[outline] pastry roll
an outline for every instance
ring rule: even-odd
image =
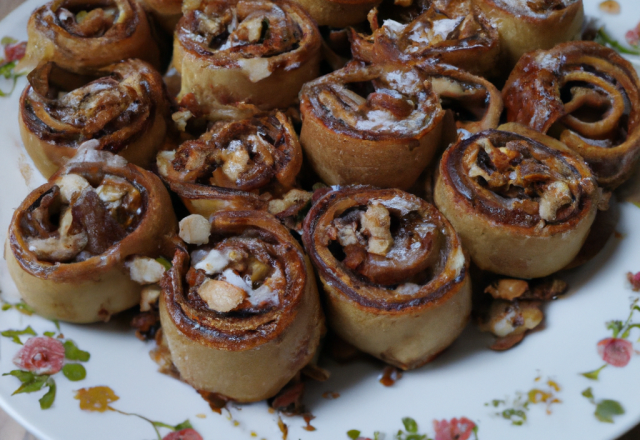
[[[549,275],[565,267],[579,252],[588,234],[596,214],[599,196],[595,180],[586,162],[558,141],[523,127],[515,132],[488,130],[460,141],[446,150],[441,160],[434,195],[436,205],[454,227],[474,262],[481,269],[517,278],[536,278]]]
[[[395,6],[391,19],[385,19],[380,25],[377,10],[368,16],[373,33],[369,35],[360,34],[351,28],[350,35],[353,58],[371,63],[398,61],[405,63],[418,62],[430,59],[459,67],[476,74],[486,74],[493,73],[499,53],[499,40],[498,33],[481,11],[473,6],[470,0],[453,1],[449,0],[420,1],[406,10]]]
[[[338,28],[342,28],[358,24],[366,20],[368,12],[383,0],[292,0],[296,3],[300,4],[313,18],[320,26],[328,26]]]
[[[302,165],[302,151],[296,134],[289,119],[283,113],[277,112],[270,115],[233,122],[218,122],[198,139],[183,143],[177,150],[160,152],[157,158],[157,165],[160,175],[181,198],[189,211],[206,217],[219,210],[267,210],[271,201],[282,199],[287,193],[293,190]]]
[[[130,58],[141,58],[159,69],[160,55],[158,47],[152,36],[151,30],[145,12],[140,4],[134,0],[54,0],[35,10],[30,17],[27,28],[28,40],[26,55],[20,64],[25,68],[32,69],[42,62],[54,61],[61,67],[70,71],[82,73],[102,67]]]
[[[182,16],[182,8],[183,0],[141,0],[142,3],[166,32],[173,34],[178,21]]]
[[[416,368],[430,361],[455,340],[465,327],[471,311],[471,293],[468,262],[457,234],[449,223],[434,206],[415,196],[396,189],[378,189],[362,186],[354,186],[327,193],[311,209],[304,222],[303,242],[324,286],[328,326],[343,339],[361,350],[402,369]]]
[[[137,165],[147,167],[152,164],[157,152],[162,146],[166,137],[169,106],[160,74],[144,61],[132,59],[93,71],[92,75],[78,75],[68,71],[51,62],[40,65],[28,75],[29,83],[21,95],[19,115],[20,133],[26,149],[39,171],[47,178],[76,154],[79,145],[88,140],[94,139],[98,141],[99,149],[118,154]]]
[[[631,176],[640,156],[640,81],[632,65],[612,50],[593,42],[580,41],[561,44],[548,51],[541,50],[524,55],[513,70],[503,90],[508,121],[520,123],[559,139],[587,161],[597,177],[599,185],[613,190]]]
[[[427,74],[433,90],[439,98],[442,108],[451,113],[456,129],[461,129],[474,133],[484,130],[498,127],[503,109],[503,103],[500,91],[490,82],[485,79],[458,68],[441,63],[429,61],[418,65],[420,69]]]
[[[172,268],[163,280],[163,292],[160,298],[160,317],[164,337],[181,378],[197,390],[214,393],[239,402],[250,402],[271,398],[298,373],[313,357],[324,329],[324,321],[312,268],[300,245],[272,215],[258,211],[236,211],[213,214],[210,225],[202,216],[192,215],[181,221],[180,234],[189,245],[190,253],[179,249],[174,256]]]
[[[511,68],[523,54],[538,49],[549,49],[559,43],[579,39],[584,20],[583,0],[472,0],[473,4],[480,9],[497,29],[500,36],[501,57],[506,64],[507,69]]]
[[[383,187],[409,188],[433,158],[440,141],[444,113],[426,75],[419,70],[399,65],[365,65],[357,62],[353,62],[343,68],[306,84],[300,94],[303,122],[300,140],[306,156],[314,170],[324,182],[330,185],[367,184]]]
[[[228,108],[236,103],[251,104],[262,110],[287,107],[295,103],[299,91],[304,83],[316,77],[319,71],[321,39],[317,26],[308,14],[299,6],[286,0],[225,0],[190,1],[183,6],[184,17],[178,23],[175,36],[173,65],[182,76],[181,88],[178,101],[191,93],[211,119],[229,119]]]
[[[47,183],[33,191],[15,211],[9,229],[5,252],[9,271],[22,297],[38,314],[48,318],[77,323],[87,323],[108,320],[110,316],[138,304],[143,284],[157,283],[165,270],[154,258],[172,254],[171,239],[175,234],[177,224],[169,196],[160,179],[153,174],[106,152],[86,150],[86,161],[69,163]]]

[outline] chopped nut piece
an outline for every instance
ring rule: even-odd
[[[193,113],[188,110],[182,110],[172,114],[172,120],[174,121],[175,125],[178,130],[183,132],[186,130],[186,126],[189,119],[193,117]]]
[[[134,259],[124,264],[129,270],[131,279],[140,284],[151,284],[158,283],[161,279],[165,271],[165,267],[154,259],[146,257],[135,257]]]
[[[598,210],[602,211],[606,211],[609,209],[612,192],[610,191],[605,191],[601,188],[598,188],[599,192]]]
[[[192,214],[181,220],[179,224],[179,235],[186,243],[198,245],[209,243],[209,238],[211,227],[211,225],[206,218],[198,214]]]
[[[248,168],[250,157],[248,153],[240,141],[235,140],[230,143],[229,148],[222,153],[222,157],[224,161],[222,168],[223,173],[234,183],[239,179],[240,175],[244,173]]]
[[[158,284],[144,286],[141,292],[140,309],[141,312],[146,312],[151,310],[153,305],[158,299],[162,290]]]
[[[195,264],[195,269],[203,270],[207,275],[212,275],[220,273],[229,265],[230,261],[227,255],[213,248],[204,258]]]
[[[241,304],[248,295],[243,289],[225,281],[208,279],[198,288],[198,293],[202,299],[210,309],[223,313],[231,311]]]
[[[391,220],[389,211],[382,205],[375,204],[369,206],[367,210],[363,215],[361,219],[361,225],[364,234],[369,236],[367,251],[373,254],[385,256],[393,245],[393,238],[390,231]]]
[[[542,322],[544,316],[540,308],[540,303],[536,302],[511,302],[500,300],[496,300],[491,305],[488,316],[488,320],[480,326],[480,330],[490,332],[499,337],[505,337],[509,335],[523,333],[536,327]]]
[[[312,199],[312,193],[305,191],[297,189],[292,189],[284,195],[283,199],[274,199],[269,202],[268,209],[270,213],[275,215],[286,210],[292,206],[296,205],[300,203],[306,203]]]
[[[571,191],[568,185],[564,182],[560,181],[556,181],[551,184],[543,194],[540,200],[539,214],[542,219],[546,221],[554,221],[557,216],[557,212],[561,207],[571,203],[573,199]]]
[[[502,299],[510,301],[523,295],[527,291],[529,290],[529,286],[527,282],[523,280],[511,279],[500,279],[499,281],[495,282],[486,288],[484,292],[489,294],[497,299]]]
[[[171,163],[175,158],[176,151],[163,151],[158,154],[156,158],[156,162],[160,175],[164,176],[168,176],[168,170],[171,165]]]
[[[545,301],[549,301],[564,293],[568,290],[568,284],[562,280],[556,279],[543,279],[541,283],[537,280],[532,283],[531,291],[525,294],[521,299],[531,299]]]
[[[74,195],[81,192],[86,188],[90,186],[89,182],[81,176],[74,174],[68,174],[60,176],[54,182],[60,189],[60,193],[61,199],[63,203],[70,204],[72,199]]]
[[[254,258],[251,258],[248,267],[250,274],[251,282],[254,283],[264,280],[267,276],[270,270],[270,266],[269,266]]]
[[[338,235],[337,239],[342,247],[358,244],[358,240],[355,223],[348,223],[346,224],[342,224],[337,226]]]

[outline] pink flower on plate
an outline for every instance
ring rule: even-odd
[[[5,57],[5,62],[9,62],[21,60],[24,56],[26,52],[26,42],[19,42],[6,45],[4,49]]]
[[[625,37],[628,43],[633,46],[637,46],[639,44],[640,40],[640,23],[638,23],[638,25],[634,28],[628,31],[625,35]]]
[[[627,275],[628,280],[631,285],[633,291],[640,291],[640,272],[635,273],[629,272],[628,271]]]
[[[624,339],[616,338],[607,338],[600,341],[597,345],[597,349],[599,354],[605,362],[615,367],[624,367],[629,363],[633,351],[633,347],[632,343]]]
[[[202,436],[198,432],[191,428],[187,428],[179,431],[172,432],[165,436],[162,440],[203,440]]]
[[[454,418],[449,421],[445,420],[437,421],[439,420],[434,420],[433,425],[436,433],[435,440],[468,440],[477,424],[465,417],[459,418],[461,419]]]
[[[42,336],[38,337],[33,337],[27,340],[23,347],[18,351],[13,359],[13,363],[21,369],[38,374],[46,374],[51,375],[60,371],[63,365],[65,356],[65,350],[63,345],[59,340],[49,337]]]

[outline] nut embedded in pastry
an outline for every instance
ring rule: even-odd
[[[415,196],[396,189],[377,189],[361,186],[354,186],[327,193],[312,208],[305,220],[303,238],[304,244],[324,286],[328,326],[343,339],[363,351],[403,369],[416,368],[430,361],[455,340],[465,327],[471,311],[471,290],[469,276],[469,264],[457,235],[450,224],[434,206]]]
[[[32,69],[42,62],[54,61],[61,67],[70,71],[82,73],[102,67],[130,58],[141,58],[159,69],[160,55],[158,47],[152,36],[146,14],[141,5],[135,0],[54,0],[35,10],[30,17],[27,28],[28,42],[26,54],[21,63],[21,67]]]
[[[361,34],[353,29],[349,30],[353,55],[355,59],[371,63],[393,62],[414,63],[430,59],[459,67],[476,74],[494,74],[499,53],[499,39],[498,32],[481,11],[473,6],[470,0],[436,0],[432,1],[419,1],[408,8],[392,7],[391,15],[392,19],[385,19],[380,25],[378,12],[375,10],[368,16],[373,33],[369,35]]]
[[[198,390],[220,394],[238,402],[252,402],[272,397],[298,373],[314,356],[324,329],[324,321],[312,268],[301,247],[285,228],[270,214],[257,211],[236,211],[215,213],[211,218],[211,234],[207,244],[189,247],[190,253],[180,249],[175,254],[172,267],[163,281],[163,293],[160,299],[160,315],[163,332],[173,361],[183,380]]]
[[[557,138],[584,158],[597,176],[598,183],[605,188],[614,189],[630,177],[636,168],[640,154],[640,80],[632,65],[613,50],[592,42],[580,41],[561,44],[548,51],[540,50],[524,55],[513,70],[503,90],[503,97],[509,121],[523,124],[535,130]]]
[[[549,275],[565,267],[580,251],[596,215],[598,200],[597,186],[589,168],[582,158],[555,140],[530,130],[528,136],[505,131],[487,130],[457,143],[446,150],[441,160],[435,188],[435,203],[452,224],[476,265],[482,269],[509,276],[521,278],[535,278]]]
[[[342,28],[358,24],[365,21],[370,10],[383,1],[381,0],[292,0],[296,3],[300,4],[320,26],[328,26],[336,28]]]
[[[439,145],[444,114],[437,97],[423,72],[413,68],[390,64],[366,66],[360,63],[354,62],[341,69],[305,84],[300,94],[303,121],[300,140],[307,158],[315,171],[325,183],[330,185],[367,184],[383,187],[409,188],[431,161]]]
[[[158,282],[159,269],[152,258],[173,253],[172,242],[177,226],[169,196],[160,179],[153,174],[106,152],[93,151],[86,162],[70,162],[47,183],[33,191],[15,211],[9,229],[5,252],[9,271],[22,297],[38,314],[48,318],[78,323],[85,323],[108,320],[110,316],[138,304],[143,284]],[[104,161],[95,161],[101,157],[109,157]]]
[[[190,212],[206,216],[221,210],[267,210],[271,201],[283,199],[294,187],[302,165],[302,151],[296,134],[289,119],[280,111],[270,115],[233,122],[218,122],[198,139],[183,143],[177,150],[160,152],[157,157],[157,164],[160,175],[181,198]]]
[[[318,75],[320,59],[321,39],[317,26],[307,13],[299,6],[286,0],[205,0],[186,2],[183,9],[184,15],[176,28],[173,65],[183,77],[178,101],[192,94],[210,119],[235,119],[234,109],[239,104],[252,105],[264,110],[287,107],[293,104],[302,85]]]
[[[501,57],[507,70],[514,66],[523,54],[538,49],[549,49],[559,43],[578,39],[582,30],[584,19],[583,0],[471,0],[474,5],[479,8],[497,29],[500,36]]]
[[[147,63],[136,59],[132,59],[92,71],[92,75],[78,75],[61,68],[53,62],[42,64],[28,75],[30,84],[24,89],[20,99],[19,120],[21,136],[26,149],[39,171],[47,178],[76,154],[79,145],[91,139],[98,140],[99,149],[118,154],[132,163],[146,168],[153,163],[157,152],[165,141],[169,106],[160,74]]]

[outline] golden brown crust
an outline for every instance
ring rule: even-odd
[[[328,26],[338,28],[342,28],[360,23],[366,20],[367,15],[372,8],[381,3],[381,0],[292,0],[307,10],[319,26]]]
[[[379,23],[377,10],[368,16],[373,31],[371,35],[360,34],[351,28],[350,36],[353,58],[371,63],[391,62],[416,63],[430,59],[459,67],[476,74],[493,74],[499,52],[499,43],[498,32],[483,13],[472,5],[470,0],[457,1],[436,0],[424,2],[418,2],[406,11],[397,7],[392,17],[402,21],[389,20]]]
[[[198,389],[222,394],[240,401],[254,401],[270,397],[289,381],[313,356],[323,329],[323,318],[319,303],[313,273],[300,246],[284,227],[272,215],[256,211],[219,212],[211,217],[211,235],[208,245],[196,247],[192,257],[199,251],[210,252],[214,250],[230,257],[229,268],[207,275],[203,269],[196,269],[187,252],[178,249],[173,261],[173,266],[163,281],[163,292],[161,302],[161,317],[175,364],[184,379]],[[201,294],[204,284],[213,280],[230,279],[229,271],[242,274],[247,270],[252,280],[255,272],[247,268],[256,258],[270,273],[260,281],[262,288],[269,287],[269,295],[252,303],[257,289],[235,308],[226,312],[220,312],[210,308]],[[257,378],[234,371],[223,370],[220,366],[231,363],[243,370],[262,369],[264,374]],[[242,262],[232,259],[241,254]],[[243,358],[249,364],[241,366]],[[197,365],[199,359],[207,365]]]
[[[9,228],[7,244],[10,272],[23,298],[42,316],[73,322],[91,322],[108,319],[110,315],[135,305],[139,300],[141,285],[131,280],[125,264],[126,259],[135,255],[157,257],[172,251],[177,224],[168,194],[161,181],[153,174],[130,164],[124,165],[118,161],[109,164],[98,162],[74,162],[67,165],[46,184],[33,191],[15,212]],[[95,192],[77,192],[73,201],[61,201],[59,179],[67,175],[78,175],[97,186],[106,178],[126,181],[135,194],[133,205],[123,206],[118,222],[119,226],[107,215],[108,224],[103,223],[96,212],[103,212],[105,205],[93,199],[100,207],[88,209],[79,202],[80,197],[91,198]],[[41,238],[58,237],[63,234],[34,213],[44,200],[48,200],[44,211],[60,209],[60,204],[72,203],[68,209],[73,209],[73,222],[71,228],[89,236],[89,243],[65,256],[38,257],[34,242]],[[112,228],[109,232],[98,231],[94,228]]]
[[[150,11],[153,16],[166,32],[173,33],[177,24],[177,23],[182,16],[182,0],[141,0],[142,3],[148,11]]]
[[[266,210],[270,200],[280,198],[295,186],[302,164],[302,151],[291,122],[283,113],[277,112],[269,115],[233,122],[219,122],[197,140],[184,142],[175,152],[161,152],[157,160],[160,175],[183,200],[190,211],[207,217],[218,210]]]
[[[152,37],[150,27],[145,13],[141,5],[133,0],[55,0],[37,9],[30,17],[27,29],[29,37],[26,55],[21,64],[25,68],[32,69],[42,62],[54,61],[64,69],[80,73],[109,65],[130,58],[139,58],[148,62],[158,69],[160,60],[159,49]]]
[[[367,184],[405,189],[411,186],[433,157],[440,141],[444,113],[425,75],[418,70],[397,65],[380,65],[368,66],[354,62],[339,70],[306,84],[300,94],[303,123],[301,135],[302,146],[313,168],[326,184]]]
[[[613,189],[630,177],[640,156],[640,81],[632,65],[612,50],[593,42],[582,41],[561,44],[548,51],[540,50],[524,55],[513,70],[503,90],[503,96],[509,121],[521,123],[541,132],[558,138],[570,148],[582,156],[592,168],[601,186]]]
[[[319,274],[327,296],[329,326],[344,339],[364,351],[402,368],[414,368],[428,361],[452,342],[464,328],[470,312],[470,287],[468,281],[468,264],[457,235],[449,223],[433,206],[414,196],[395,189],[384,190],[361,186],[355,186],[329,192],[312,207],[304,222],[303,242]],[[383,238],[385,234],[370,225],[376,215],[389,234]],[[381,253],[378,246],[384,245]]]
[[[500,36],[501,58],[506,65],[507,70],[516,64],[522,55],[535,49],[549,49],[557,44],[579,38],[584,19],[583,0],[543,0],[525,1],[493,0],[472,0],[473,4],[480,9],[497,29]]]
[[[192,94],[211,119],[235,119],[234,107],[250,105],[263,110],[288,107],[296,101],[297,94],[303,84],[317,76],[320,62],[321,39],[317,26],[305,11],[299,6],[286,0],[267,1],[223,0],[211,0],[185,6],[183,18],[179,21],[174,42],[174,54],[173,65],[182,76],[182,85],[178,100]]]
[[[169,106],[160,74],[144,61],[132,59],[93,71],[91,75],[76,75],[50,62],[41,65],[29,74],[30,83],[21,94],[19,115],[21,135],[27,151],[42,174],[48,177],[75,155],[80,144],[95,138],[99,143],[99,149],[118,154],[135,164],[144,167],[150,166],[165,140]]]
[[[555,149],[557,141],[522,127],[514,130],[529,136],[505,131],[489,130],[460,141],[445,152],[441,161],[435,191],[435,203],[456,228],[475,263],[482,269],[510,276],[525,278],[542,277],[561,269],[577,255],[594,220],[598,202],[598,192],[589,167],[580,157],[566,148]]]

